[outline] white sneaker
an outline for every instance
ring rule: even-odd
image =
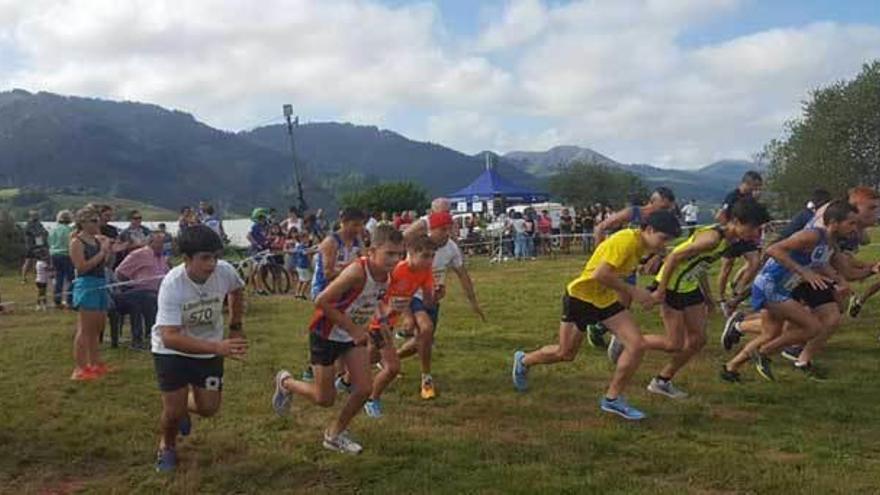
[[[687,393],[675,387],[671,381],[667,381],[663,382],[654,377],[647,387],[647,391],[674,399],[683,399],[689,396]]]
[[[337,435],[336,437],[331,437],[325,430],[323,445],[327,449],[342,453],[355,454],[359,454],[363,450],[361,445],[360,445],[351,439],[347,430],[345,430]]]

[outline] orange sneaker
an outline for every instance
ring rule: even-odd
[[[91,368],[96,374],[101,375],[107,374],[115,371],[115,369],[103,362],[99,362],[99,363],[91,367]]]
[[[91,381],[96,379],[100,377],[94,370],[89,367],[83,368],[75,368],[70,378],[71,380],[76,381]]]
[[[421,390],[421,398],[425,400],[429,400],[436,397],[436,391],[431,377],[426,377],[422,379]]]

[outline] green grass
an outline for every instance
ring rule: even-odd
[[[275,418],[269,407],[273,374],[282,367],[300,371],[307,359],[304,328],[312,310],[307,304],[278,297],[249,299],[246,326],[252,343],[248,363],[227,362],[223,408],[216,418],[195,421],[195,434],[181,444],[181,467],[174,477],[161,477],[152,471],[160,406],[149,355],[109,349],[104,354],[120,371],[97,383],[70,384],[73,314],[31,313],[32,288],[21,286],[9,272],[0,281],[3,300],[18,301],[15,314],[0,316],[0,446],[0,493],[35,493],[77,491],[92,493],[351,493],[731,493],[876,493],[880,484],[880,417],[876,305],[869,305],[862,319],[846,323],[821,360],[834,379],[825,383],[808,382],[778,362],[778,383],[763,383],[749,367],[744,373],[746,382],[737,386],[721,383],[715,372],[724,355],[718,343],[720,321],[716,315],[709,329],[710,343],[676,382],[691,393],[691,399],[675,402],[649,395],[643,388],[665,360],[661,354],[649,354],[627,395],[651,417],[639,425],[599,412],[597,404],[612,371],[604,354],[585,346],[575,363],[533,369],[530,393],[514,393],[509,376],[511,353],[518,348],[531,349],[556,339],[563,284],[581,269],[582,257],[492,267],[478,259],[471,266],[490,323],[482,324],[471,315],[455,281],[448,301],[443,305],[434,373],[440,395],[433,403],[417,398],[418,368],[414,361],[405,362],[404,375],[385,394],[385,419],[356,418],[352,430],[367,450],[358,458],[326,452],[320,445],[320,432],[339,406],[326,411],[297,400],[291,418]],[[655,312],[639,315],[646,332],[659,332],[659,318]]]

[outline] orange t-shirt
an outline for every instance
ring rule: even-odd
[[[383,308],[382,312],[386,313],[390,326],[393,327],[397,316],[402,312],[408,310],[413,295],[420,289],[424,292],[433,292],[433,275],[431,267],[418,271],[414,271],[407,260],[399,262],[391,274],[387,291],[382,303]],[[374,318],[370,326],[373,331],[382,327],[379,318]]]

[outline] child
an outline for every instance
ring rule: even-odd
[[[390,274],[404,255],[402,234],[389,226],[378,226],[368,256],[357,259],[350,264],[321,291],[315,301],[316,309],[310,328],[310,351],[314,382],[295,380],[287,370],[280,370],[275,377],[275,390],[272,400],[273,408],[278,415],[287,414],[294,393],[322,407],[332,407],[336,394],[335,383],[337,359],[345,366],[351,377],[351,394],[336,419],[328,426],[323,435],[323,447],[342,453],[358,454],[363,448],[349,436],[348,425],[370,396],[371,390],[369,355],[366,346],[369,339],[368,325],[374,316],[381,300],[387,290]]]
[[[616,360],[617,366],[605,396],[601,399],[600,406],[603,411],[613,413],[630,420],[642,420],[646,415],[628,404],[622,394],[639,365],[646,346],[638,324],[627,307],[630,301],[638,302],[647,309],[656,303],[651,294],[645,289],[625,282],[624,278],[632,274],[644,254],[663,250],[666,244],[680,235],[681,228],[674,214],[666,210],[659,210],[650,214],[641,228],[631,228],[620,230],[601,243],[589,259],[581,275],[567,285],[562,302],[563,310],[558,343],[549,345],[527,354],[521,351],[514,353],[512,379],[517,391],[525,391],[527,387],[527,374],[531,366],[574,360],[589,326],[602,322],[625,346],[618,346],[620,354]]]
[[[363,407],[368,417],[377,418],[382,417],[381,396],[384,390],[398,374],[400,369],[400,361],[393,343],[392,332],[399,315],[409,313],[411,300],[417,291],[421,291],[424,299],[430,307],[433,300],[433,281],[432,264],[436,247],[427,236],[421,236],[407,244],[407,258],[399,263],[392,272],[388,291],[381,307],[381,314],[374,319],[370,327],[370,342],[369,347],[372,363],[381,362],[381,371],[374,377],[372,393]]]
[[[37,302],[37,311],[46,311],[47,307],[47,287],[50,281],[53,270],[47,259],[41,259],[36,262],[35,268],[36,272]]]
[[[295,297],[307,301],[312,278],[310,255],[315,252],[315,249],[311,248],[309,244],[309,236],[306,234],[298,234],[295,245],[294,244],[292,258],[294,267],[295,267],[298,279],[298,283]]]
[[[219,259],[223,244],[219,235],[206,225],[194,225],[181,230],[177,244],[185,262],[171,270],[163,279],[158,294],[158,311],[152,333],[152,351],[163,408],[161,419],[162,432],[157,455],[156,470],[160,472],[172,472],[177,466],[176,442],[178,431],[183,436],[189,435],[192,426],[190,412],[206,418],[212,416],[220,409],[223,385],[224,357],[239,359],[245,356],[248,345],[242,326],[244,284],[231,264]],[[228,337],[224,339],[223,300],[228,297],[230,323]]]

